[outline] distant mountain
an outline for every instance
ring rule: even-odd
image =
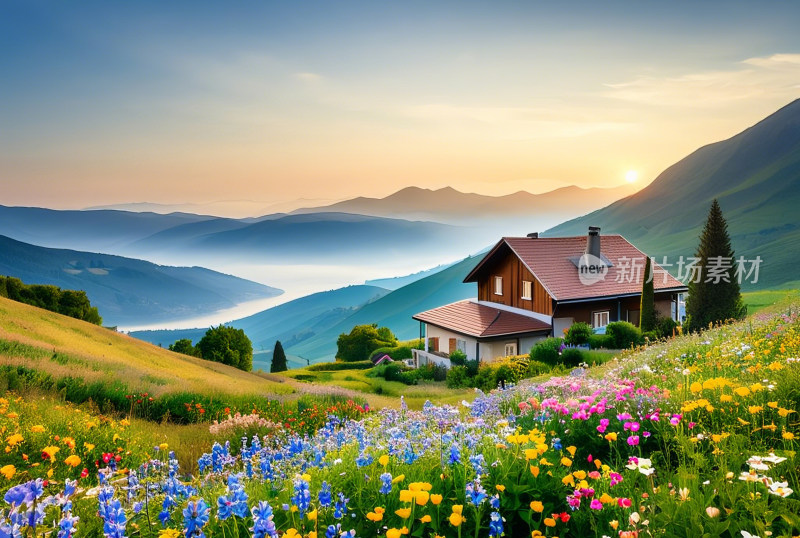
[[[727,221],[736,255],[751,259],[760,256],[762,261],[756,288],[779,286],[800,279],[800,269],[797,264],[797,253],[800,248],[800,151],[800,100],[796,100],[755,125],[730,139],[704,146],[664,171],[646,188],[605,208],[555,227],[545,233],[550,236],[583,235],[589,225],[601,226],[603,233],[620,233],[649,254],[656,256],[694,256],[698,238],[712,199],[717,197]]]
[[[433,190],[416,187],[408,187],[384,198],[374,198],[360,197],[323,207],[298,209],[292,214],[335,212],[428,221],[460,225],[470,225],[477,221],[501,223],[505,226],[516,221],[522,227],[509,233],[537,231],[569,218],[585,214],[631,194],[637,190],[631,184],[613,188],[583,188],[571,186],[540,194],[534,194],[524,191],[497,197],[461,192],[450,187]]]
[[[393,291],[412,283],[439,272],[453,265],[454,264],[443,264],[429,269],[402,276],[374,279],[365,281],[365,284],[381,287]]]
[[[231,322],[230,325],[244,330],[253,343],[256,352],[263,351],[270,355],[276,340],[280,340],[286,349],[327,330],[352,314],[360,307],[386,295],[388,290],[373,286],[357,285],[314,294],[285,303],[248,317]],[[147,331],[130,332],[131,336],[165,347],[181,338],[188,338],[196,344],[206,331],[206,327],[198,329]],[[269,367],[268,357],[263,357],[261,353],[256,353],[254,360],[254,369],[260,367],[266,371]]]
[[[85,290],[93,305],[97,307],[106,325],[133,325],[193,317],[232,307],[241,302],[280,295],[282,290],[199,267],[173,267],[156,265],[145,261],[117,256],[70,250],[45,248],[17,241],[0,235],[0,274],[17,277],[29,284],[52,284],[63,288]]]
[[[348,333],[355,325],[376,323],[388,327],[401,339],[411,339],[419,336],[419,323],[411,318],[412,315],[425,310],[478,295],[475,283],[463,284],[464,279],[483,254],[466,258],[441,271],[402,287],[364,306],[351,315],[332,326],[328,329],[287,349],[288,353],[309,358],[315,361],[334,359],[337,339],[341,333]]]
[[[315,264],[336,262],[361,257],[367,263],[373,258],[385,258],[446,250],[459,253],[468,252],[477,238],[488,234],[480,229],[469,229],[431,222],[413,222],[404,220],[339,213],[312,213],[273,217],[265,217],[249,223],[228,219],[220,219],[191,223],[159,232],[127,245],[128,252],[142,256],[163,252],[191,255],[199,253],[205,256],[224,256],[228,259],[266,262]]]
[[[55,210],[32,207],[10,207],[0,205],[0,234],[21,241],[41,246],[84,250],[113,251],[139,239],[182,224],[202,222],[214,217],[182,213],[174,213],[167,215],[152,213],[138,213],[123,211],[97,211]]]

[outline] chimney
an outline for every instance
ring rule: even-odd
[[[600,227],[590,226],[588,229],[588,233],[586,250],[586,254],[599,258],[601,257],[600,231]]]
[[[533,239],[537,239],[539,234],[537,233],[539,232],[535,232],[527,234],[527,237]]]

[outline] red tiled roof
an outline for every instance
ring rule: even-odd
[[[601,252],[613,265],[609,268],[605,279],[589,285],[583,284],[578,277],[578,269],[570,259],[581,256],[586,250],[587,236],[546,238],[526,238],[510,237],[502,238],[466,278],[465,282],[477,281],[477,276],[485,262],[505,247],[511,250],[531,271],[555,300],[562,301],[640,293],[642,286],[644,273],[645,255],[620,235],[604,235],[600,234]],[[654,264],[654,285],[655,291],[678,288],[685,289],[685,285],[669,274],[657,264]],[[634,266],[638,267],[639,279],[631,269]]]
[[[551,330],[551,325],[535,318],[480,304],[465,300],[436,308],[414,315],[414,319],[453,331],[462,334],[475,337],[487,337],[543,331]]]

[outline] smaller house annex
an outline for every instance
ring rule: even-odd
[[[425,349],[416,353],[417,365],[428,362],[449,365],[448,355],[456,350],[463,351],[469,360],[489,361],[499,357],[528,353],[536,341],[555,335],[560,336],[575,322],[587,322],[598,332],[612,321],[628,321],[638,326],[646,255],[620,235],[600,235],[600,228],[590,227],[587,236],[542,238],[535,234],[524,237],[504,237],[482,258],[463,281],[477,284],[477,297],[438,307],[412,316],[421,323],[421,333],[425,338]],[[656,310],[660,316],[678,318],[680,300],[687,287],[654,262],[651,278],[654,284]]]

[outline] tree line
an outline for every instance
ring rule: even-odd
[[[92,306],[84,290],[63,290],[55,285],[26,284],[19,279],[14,277],[0,275],[0,296],[19,302],[99,325],[103,324],[97,308]]]

